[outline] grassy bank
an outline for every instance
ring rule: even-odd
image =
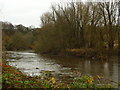
[[[68,49],[57,52],[52,51],[50,52],[43,52],[40,54],[47,54],[45,55],[49,54],[47,55],[60,56],[72,56],[76,57],[85,58],[99,60],[107,60],[107,57],[115,55],[113,56],[119,56],[120,52],[120,50],[116,49],[110,49],[112,50],[106,49],[98,49],[86,48],[82,48],[80,49]]]
[[[79,49],[68,49],[67,52],[72,55],[79,57],[84,57],[94,59],[100,59],[98,60],[106,59],[108,55],[109,56],[114,55],[118,55],[119,51],[116,49],[111,50],[107,49],[98,49],[86,48],[83,48]]]
[[[106,81],[108,82],[105,82],[105,84],[102,84],[103,81],[101,77],[98,75],[95,77],[90,76],[86,75],[83,75],[79,77],[75,77],[70,81],[72,82],[65,83],[61,81],[63,80],[59,80],[59,81],[54,78],[54,75],[51,75],[51,77],[47,77],[41,78],[41,76],[39,76],[33,77],[24,75],[23,73],[14,67],[13,67],[9,65],[7,64],[9,63],[3,62],[1,65],[3,69],[2,76],[2,84],[3,86],[1,87],[6,88],[113,88],[115,87],[111,85],[110,82]],[[47,72],[43,72],[47,74],[49,73]],[[59,82],[60,81],[62,82]]]

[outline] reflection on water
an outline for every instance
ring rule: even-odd
[[[41,71],[45,70],[50,71],[54,71],[53,73],[57,75],[69,76],[74,77],[75,75],[79,76],[81,73],[89,75],[94,75],[92,76],[100,75],[104,76],[106,78],[113,80],[117,82],[118,80],[118,69],[117,56],[111,57],[109,57],[109,61],[104,61],[92,60],[88,60],[75,57],[67,57],[49,56],[42,56],[35,53],[26,51],[22,52],[8,51],[8,56],[9,54],[11,58],[8,59],[10,65],[13,66],[14,66],[19,69],[24,73],[31,76],[36,75],[40,75],[41,73]]]

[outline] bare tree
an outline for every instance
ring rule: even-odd
[[[117,13],[116,15],[117,9],[117,2],[105,2],[103,3],[99,3],[100,8],[102,12],[103,18],[104,16],[104,22],[103,20],[105,28],[105,29],[109,31],[107,33],[108,43],[108,47],[112,49],[114,46],[115,31],[113,28],[114,25],[115,27],[116,17]]]

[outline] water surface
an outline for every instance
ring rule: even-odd
[[[107,79],[109,79],[118,82],[118,57],[116,56],[110,56],[107,61],[94,60],[82,59],[78,57],[63,57],[57,56],[39,55],[33,52],[29,51],[8,51],[7,53],[10,57],[10,58],[6,60],[10,62],[8,63],[12,66],[14,66],[23,72],[24,74],[33,76],[37,75],[41,75],[41,71],[52,71],[56,76],[61,75],[61,76],[66,78],[80,76],[81,74],[85,74],[94,76],[98,75],[103,76]]]

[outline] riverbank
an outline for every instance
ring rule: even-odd
[[[40,54],[46,55],[44,54],[48,55],[46,54],[53,56],[62,56],[60,57],[68,56],[72,56],[82,58],[87,58],[93,60],[107,60],[107,57],[112,56],[119,56],[120,54],[120,50],[116,49],[108,50],[110,49],[98,49],[86,48],[83,48],[79,49],[67,49],[62,51],[56,52],[51,52],[53,51],[49,52],[44,52]]]
[[[33,77],[25,75],[20,71],[14,67],[13,67],[9,65],[8,64],[4,59],[3,62],[1,65],[3,69],[2,76],[2,84],[4,89],[9,88],[114,88],[114,87],[111,83],[111,81],[107,80],[107,81],[102,78],[100,77],[102,76],[97,75],[96,77],[85,75],[80,75],[82,76],[72,78],[71,82],[68,82],[64,83],[61,78],[61,80],[56,80],[54,76],[55,75],[53,75],[49,72],[48,71],[44,71],[44,75],[48,75],[47,77],[45,76],[37,76]],[[103,81],[104,83],[104,84],[102,83]]]
[[[37,52],[31,49],[32,50],[16,50],[19,51],[25,51],[34,52],[39,54],[46,55],[57,56],[64,57],[69,56],[67,57],[73,56],[74,57],[85,58],[93,60],[107,60],[107,57],[112,56],[116,56],[120,57],[120,49],[115,48],[117,49],[98,49],[86,48],[82,48],[80,49],[69,49],[57,51],[52,50],[54,51],[42,52]]]
[[[89,49],[83,48],[85,49],[69,49],[66,51],[72,55],[79,57],[87,58],[94,59],[102,60],[106,60],[107,58],[108,57],[112,55],[113,57],[113,55],[118,56],[118,50],[116,49],[111,50],[107,49],[102,50],[104,49],[95,49],[87,48]]]

